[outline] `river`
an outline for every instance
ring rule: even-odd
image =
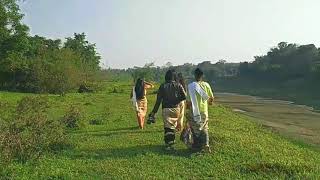
[[[320,145],[320,113],[313,111],[313,108],[307,106],[301,105],[297,105],[291,102],[278,100],[269,99],[245,95],[236,94],[232,93],[215,93],[217,104],[222,104],[231,107],[235,112],[247,115],[252,119],[266,127],[276,131],[283,135],[299,140],[303,140],[305,142],[313,144],[319,147]]]

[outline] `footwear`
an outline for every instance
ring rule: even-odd
[[[212,151],[209,145],[208,145],[204,146],[204,147],[201,151],[201,152],[209,154],[213,153],[212,152]]]
[[[174,151],[175,150],[173,146],[171,145],[166,145],[165,150],[168,151]]]

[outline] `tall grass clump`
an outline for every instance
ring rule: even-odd
[[[7,119],[3,119],[0,123],[0,144],[1,160],[5,162],[16,160],[22,162],[36,159],[42,155],[43,153],[51,151],[65,142],[66,141],[64,130],[59,121],[55,121],[51,119],[47,116],[47,110],[48,106],[47,99],[43,97],[39,96],[28,96],[19,101],[15,111],[12,116]]]
[[[80,127],[82,125],[81,120],[81,112],[79,108],[75,106],[70,106],[68,110],[64,116],[61,120],[62,123],[66,128],[71,129],[76,129]]]

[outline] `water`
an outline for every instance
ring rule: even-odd
[[[244,114],[251,117],[254,120],[260,123],[264,126],[272,129],[284,135],[310,143],[317,145],[320,145],[320,113],[313,111],[314,108],[303,105],[297,105],[292,102],[286,101],[276,100],[257,97],[252,96],[229,93],[216,93],[216,102],[231,107],[235,112]]]

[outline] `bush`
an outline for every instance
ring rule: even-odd
[[[41,58],[34,60],[32,67],[32,71],[29,76],[27,89],[32,92],[44,92],[56,94],[64,94],[77,89],[83,81],[84,77],[83,73],[81,69],[81,64],[77,63],[81,61],[79,55],[78,57],[75,53],[68,49],[60,49],[62,50],[49,51]],[[42,58],[47,60],[43,62]]]
[[[118,87],[114,87],[112,91],[110,92],[113,93],[124,93],[124,89]]]
[[[61,121],[65,126],[67,128],[72,129],[79,128],[81,123],[80,121],[81,119],[81,113],[79,109],[75,106],[71,106],[67,112],[61,120]]]
[[[45,152],[51,151],[57,145],[61,146],[61,144],[64,144],[66,140],[64,130],[60,123],[58,121],[54,121],[48,118],[47,113],[47,99],[43,97],[33,96],[23,98],[19,103],[13,116],[1,122],[0,127],[0,151],[2,156],[2,160],[7,161],[17,160],[21,162],[24,162],[28,160],[36,159]]]
[[[103,124],[103,120],[100,118],[94,118],[96,119],[91,119],[89,122],[90,125],[99,125]]]
[[[94,91],[91,89],[87,86],[83,84],[81,84],[78,90],[78,93],[91,93]]]

